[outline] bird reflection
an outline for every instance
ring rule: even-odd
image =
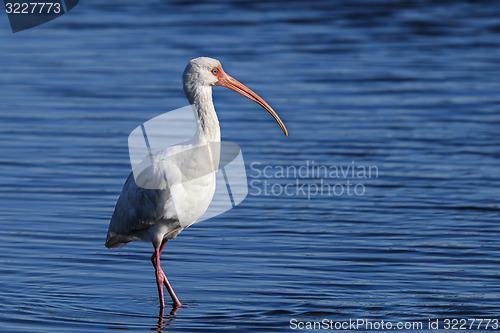
[[[163,333],[162,329],[169,326],[176,319],[175,316],[180,308],[180,307],[173,306],[169,314],[165,319],[165,309],[164,307],[160,307],[160,311],[159,313],[157,327],[152,329],[153,331],[157,331],[158,332]]]

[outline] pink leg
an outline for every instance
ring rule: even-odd
[[[152,263],[155,268],[156,281],[157,285],[160,302],[160,307],[163,308],[165,307],[163,291],[163,285],[164,283],[172,299],[174,308],[178,308],[182,305],[179,300],[175,294],[173,289],[169,283],[160,265],[160,257],[163,250],[166,244],[167,240],[164,240],[161,245],[159,249],[155,249],[155,253],[152,255],[151,259]]]

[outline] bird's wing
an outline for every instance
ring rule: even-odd
[[[131,173],[124,185],[120,196],[117,202],[109,225],[106,243],[106,247],[114,247],[127,242],[138,239],[137,234],[142,231],[151,227],[161,220],[164,220],[164,210],[170,195],[168,188],[160,190],[158,189],[148,189],[137,186],[133,173]],[[175,220],[175,216],[171,216],[172,220]]]
[[[116,205],[109,227],[106,243],[106,247],[115,247],[134,240],[140,239],[144,232],[160,221],[165,222],[168,228],[167,232],[179,231],[187,227],[204,214],[213,196],[213,190],[215,189],[212,156],[206,145],[194,145],[190,142],[170,147],[153,155],[153,161],[149,163],[149,157],[145,158],[142,171],[138,172],[141,168],[135,168],[137,180],[132,172],[126,181]],[[176,201],[179,207],[175,208],[174,201]],[[193,196],[192,192],[198,194]]]

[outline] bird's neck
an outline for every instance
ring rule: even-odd
[[[217,142],[221,142],[221,136],[218,118],[213,104],[212,95],[212,87],[206,86],[197,86],[187,98],[192,106],[197,123],[197,131],[196,136],[200,143]]]

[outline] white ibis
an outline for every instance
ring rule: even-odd
[[[109,248],[117,247],[136,240],[151,242],[155,248],[151,259],[155,272],[161,310],[164,308],[163,283],[172,298],[174,308],[179,308],[181,304],[169,283],[160,265],[160,256],[167,241],[176,237],[182,230],[187,228],[204,214],[213,198],[216,182],[214,165],[218,165],[218,161],[213,161],[212,166],[208,167],[211,172],[200,171],[208,169],[206,155],[194,148],[213,143],[220,143],[221,139],[219,123],[212,99],[212,87],[217,85],[227,87],[256,102],[270,113],[278,123],[285,135],[288,135],[286,127],[276,113],[264,100],[251,90],[224,72],[219,61],[211,58],[201,57],[190,61],[183,74],[183,86],[185,94],[193,108],[197,122],[197,132],[189,142],[171,147],[152,155],[151,166],[143,177],[146,184],[153,179],[157,183],[165,184],[187,176],[190,181],[182,183],[182,186],[165,186],[159,189],[144,188],[138,185],[132,172],[124,185],[110,222],[105,246]]]

